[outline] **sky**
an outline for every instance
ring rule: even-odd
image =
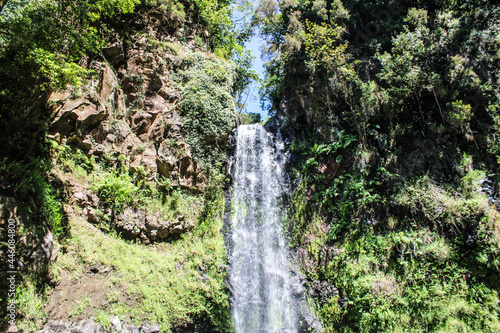
[[[251,51],[254,57],[252,69],[257,72],[262,80],[264,71],[263,62],[261,58],[261,50],[265,42],[258,36],[253,36],[250,40],[245,46]],[[247,101],[247,112],[259,113],[261,114],[261,118],[264,122],[268,117],[268,113],[262,110],[260,106],[259,91],[259,84],[255,81],[251,86],[249,95]]]
[[[252,69],[255,70],[262,80],[264,77],[264,65],[260,56],[263,43],[262,39],[257,36],[253,36],[250,40],[245,46],[250,50],[255,58],[253,59]],[[249,95],[247,101],[247,112],[253,112],[261,114],[261,119],[264,120],[267,118],[267,113],[260,109],[259,90],[259,84],[255,81],[251,86]]]
[[[254,34],[249,41],[244,45],[251,52],[254,57],[253,61],[252,68],[262,80],[264,77],[264,64],[261,58],[262,50],[265,42],[259,35],[257,28],[254,28]],[[261,120],[266,121],[268,117],[268,112],[261,109],[260,104],[259,92],[260,84],[257,82],[253,82],[245,93],[248,93],[245,104],[247,109],[242,112],[261,113]],[[244,7],[249,4],[253,4],[253,10],[257,10],[258,0],[235,0],[233,10],[233,19],[243,25],[248,24],[251,17],[251,15],[246,8],[244,12],[240,11],[240,4]]]

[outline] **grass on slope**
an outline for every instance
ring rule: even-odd
[[[19,328],[28,331],[35,329],[35,322],[40,322],[40,318],[55,315],[62,319],[76,320],[92,317],[105,326],[110,326],[110,316],[116,315],[123,321],[137,325],[158,323],[162,332],[167,332],[174,327],[194,324],[198,330],[223,331],[229,330],[230,320],[230,312],[227,291],[222,285],[225,274],[225,249],[220,231],[223,222],[219,219],[215,219],[206,224],[198,225],[196,229],[174,243],[157,244],[155,247],[132,243],[119,238],[116,234],[106,234],[87,222],[76,212],[70,218],[71,235],[64,245],[57,261],[51,268],[51,276],[58,284],[46,299],[47,303],[43,304],[30,282],[25,286],[19,305],[21,312],[25,313],[25,321]],[[95,274],[96,267],[100,270]]]
[[[179,190],[161,191],[153,183],[129,174],[121,168],[110,168],[87,159],[77,152],[71,152],[60,147],[53,172],[59,178],[97,191],[103,187],[101,183],[115,181],[125,199],[117,200],[116,196],[110,199],[101,196],[101,200],[118,210],[128,206],[159,212],[164,218],[173,218],[179,214],[192,221],[196,221],[194,230],[184,234],[176,241],[146,245],[123,239],[103,221],[98,226],[88,223],[80,208],[70,204],[64,204],[64,210],[68,216],[67,237],[62,240],[57,260],[49,269],[52,287],[48,287],[44,282],[38,283],[34,277],[27,273],[18,291],[19,329],[26,332],[37,331],[46,322],[47,318],[73,322],[92,317],[97,322],[109,327],[111,316],[118,316],[123,323],[146,324],[158,324],[162,332],[167,332],[176,327],[189,326],[200,332],[230,331],[231,319],[228,292],[224,285],[226,258],[224,240],[221,231],[223,225],[224,199],[221,182],[215,179],[204,196],[194,196]]]

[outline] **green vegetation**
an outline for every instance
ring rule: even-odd
[[[73,320],[92,317],[107,328],[110,324],[110,315],[116,314],[124,321],[139,324],[159,324],[164,332],[183,325],[198,331],[230,331],[231,322],[227,289],[224,285],[226,258],[221,232],[224,207],[224,177],[221,173],[225,153],[223,143],[236,122],[235,101],[251,80],[250,57],[243,47],[247,35],[245,28],[237,32],[231,18],[231,5],[228,1],[210,0],[90,0],[86,1],[58,0],[27,1],[9,0],[1,2],[0,16],[0,190],[2,196],[15,197],[19,204],[18,215],[27,216],[16,234],[18,244],[16,258],[25,265],[17,281],[17,321],[24,332],[39,330],[50,317],[48,308],[57,284],[70,288],[66,283],[97,282],[90,279],[93,266],[110,267],[109,282],[101,287],[107,295],[104,304],[93,295],[81,295],[62,307],[66,318]],[[142,166],[129,168],[129,157],[109,152],[96,156],[73,147],[44,139],[53,116],[53,106],[46,102],[52,94],[70,90],[72,98],[82,97],[81,86],[100,77],[94,64],[106,62],[102,49],[111,45],[122,45],[125,54],[144,35],[148,42],[145,49],[168,58],[172,67],[163,69],[172,74],[169,83],[183,93],[177,107],[184,123],[183,134],[194,156],[206,171],[205,192],[197,196],[174,187],[170,179],[151,177]],[[115,228],[116,218],[127,208],[155,214],[166,221],[181,219],[195,228],[169,243],[147,246],[123,240]],[[100,221],[93,226],[82,220],[82,211],[76,204],[70,189],[75,184],[96,194],[100,200],[94,214]],[[49,230],[53,233],[55,247],[62,246],[56,263],[32,263],[32,253]],[[3,288],[0,296],[2,325],[6,323],[7,289]],[[168,143],[175,158],[185,154],[184,146],[173,140]],[[110,115],[115,127],[131,114]],[[131,157],[144,153],[147,144],[135,146]],[[140,86],[136,101],[143,101],[147,92]],[[137,112],[141,102],[126,106]],[[143,77],[133,78],[133,84],[141,85]],[[6,261],[1,259],[2,275],[6,272]],[[7,246],[2,237],[2,250]],[[105,108],[114,111],[114,104]]]
[[[323,282],[339,289],[334,293],[316,297],[317,312],[327,332],[473,332],[494,332],[499,330],[499,285],[500,223],[495,194],[499,187],[497,155],[498,147],[500,98],[498,68],[498,24],[500,8],[491,1],[315,1],[280,2],[262,1],[259,12],[272,61],[268,64],[264,96],[270,101],[271,113],[279,109],[286,114],[295,133],[291,150],[301,158],[294,171],[300,182],[294,194],[289,225],[291,246],[302,249],[304,268],[311,289]]]
[[[115,215],[122,212],[127,207],[153,212],[157,212],[166,220],[174,220],[180,213],[186,220],[200,221],[201,209],[204,205],[203,198],[184,193],[181,189],[173,189],[170,183],[170,179],[161,178],[156,181],[148,180],[145,173],[141,172],[140,168],[134,172],[127,169],[124,164],[128,161],[124,155],[104,157],[100,162],[87,158],[80,150],[60,145],[52,141],[52,156],[56,163],[54,171],[58,174],[63,173],[75,178],[99,196],[101,213],[108,208],[112,210]],[[102,214],[103,221],[101,225],[107,230],[112,229],[110,218]],[[213,185],[217,190],[222,184],[215,182],[219,176],[214,176]],[[218,175],[220,171],[213,167],[212,171],[214,175]]]
[[[9,190],[16,194],[19,201],[25,205],[25,213],[28,213],[25,227],[38,235],[43,235],[46,231],[50,231],[58,236],[62,236],[65,231],[66,217],[61,205],[61,195],[58,189],[51,183],[48,173],[51,167],[50,161],[44,160],[38,158],[29,163],[25,164],[21,162],[11,162],[5,157],[0,163],[0,183],[3,189]]]
[[[51,276],[58,281],[63,271],[78,279],[90,266],[99,265],[113,268],[104,285],[105,299],[100,309],[100,321],[104,323],[109,320],[109,316],[116,315],[122,319],[128,319],[137,325],[159,322],[162,331],[167,331],[173,327],[191,324],[195,321],[198,329],[222,332],[228,331],[230,324],[230,314],[227,290],[223,286],[225,255],[222,236],[219,231],[222,226],[222,211],[218,210],[215,214],[208,216],[204,223],[198,225],[193,233],[171,244],[159,244],[156,249],[143,245],[128,243],[113,234],[103,234],[87,223],[77,219],[70,220],[71,236],[65,244],[66,250],[51,268]],[[69,311],[74,314],[84,311],[88,314],[94,311],[84,296],[77,304],[70,305]]]
[[[61,280],[63,272],[69,275],[76,293],[88,277],[84,274],[91,266],[101,265],[112,269],[100,290],[105,294],[103,299],[92,293],[87,295],[80,291],[81,298],[72,303],[64,305],[71,318],[83,314],[89,315],[96,312],[101,323],[109,322],[109,316],[114,315],[138,325],[158,322],[162,331],[167,331],[173,327],[187,325],[196,322],[195,327],[204,331],[223,332],[228,331],[230,326],[230,311],[227,291],[223,286],[225,255],[223,240],[219,230],[222,226],[222,219],[218,216],[210,216],[206,223],[197,227],[194,232],[172,244],[161,244],[155,249],[143,245],[128,243],[115,234],[104,234],[80,219],[70,219],[71,235],[64,244],[65,250],[51,269],[50,275],[54,282],[69,283]],[[20,314],[24,317],[19,328],[32,331],[46,315],[41,305],[40,297],[34,290],[27,288],[20,300]],[[32,307],[36,302],[39,307]]]
[[[203,168],[207,169],[217,165],[225,154],[223,143],[227,140],[227,135],[236,124],[236,110],[231,94],[235,72],[234,66],[220,59],[208,57],[201,53],[186,54],[181,60],[189,66],[189,70],[182,73],[176,80],[184,86],[182,97],[179,107],[179,113],[184,123],[183,129],[186,134],[186,139],[190,146],[194,157],[200,162]]]
[[[196,331],[231,332],[228,292],[224,285],[225,250],[221,232],[224,207],[224,177],[221,173],[228,133],[234,127],[243,91],[256,76],[250,69],[251,57],[242,46],[252,30],[247,25],[237,29],[231,19],[232,3],[225,0],[46,0],[34,1],[6,0],[0,6],[0,195],[17,198],[23,220],[16,257],[28,261],[31,238],[42,237],[50,230],[61,247],[57,262],[25,268],[19,276],[17,297],[18,317],[24,331],[35,331],[45,323],[54,283],[98,286],[95,294],[78,295],[63,307],[71,320],[91,316],[108,328],[113,314],[136,324],[159,322],[163,331],[186,325]],[[309,289],[327,285],[336,288],[317,290],[313,305],[327,332],[500,332],[500,216],[498,209],[500,150],[500,7],[492,1],[305,0],[285,1],[263,0],[251,24],[258,23],[267,42],[269,59],[263,93],[271,112],[288,116],[292,152],[299,157],[292,170],[299,181],[290,206],[289,243],[298,250]],[[170,59],[169,68],[162,68],[175,95],[172,102],[182,119],[182,134],[208,178],[204,194],[196,196],[174,187],[170,179],[149,177],[143,167],[130,168],[126,155],[106,153],[97,158],[77,149],[44,140],[53,109],[46,103],[52,92],[73,89],[96,77],[94,61],[104,62],[102,47],[118,44],[129,50],[140,37],[147,37],[147,50]],[[114,229],[115,218],[128,207],[156,213],[169,222],[181,215],[194,223],[194,229],[173,240],[148,246],[124,240]],[[81,209],[72,203],[66,182],[78,184],[99,196],[96,226],[83,221]],[[140,87],[128,111],[140,111],[147,92],[141,85],[146,75],[130,79]],[[176,157],[185,153],[184,146],[173,138],[164,145]],[[242,123],[260,122],[255,114],[242,115]],[[132,156],[146,152],[147,144],[134,146]],[[0,298],[2,319],[7,303],[4,287]],[[130,113],[114,117],[115,125]]]
[[[211,184],[204,197],[194,196],[170,188],[165,192],[164,184],[144,180],[138,171],[131,175],[120,163],[125,161],[119,156],[112,160],[102,159],[99,163],[89,159],[78,150],[52,142],[51,147],[54,164],[52,177],[70,179],[96,191],[100,199],[102,209],[111,208],[116,212],[128,207],[145,209],[150,212],[157,211],[166,219],[173,219],[180,213],[187,219],[197,221],[193,231],[183,235],[179,240],[169,243],[160,243],[153,247],[127,241],[114,231],[111,222],[101,212],[101,223],[96,227],[91,225],[82,218],[80,208],[66,204],[64,208],[58,205],[60,211],[71,212],[66,234],[62,242],[63,250],[54,264],[39,273],[29,271],[24,273],[18,292],[19,328],[28,331],[39,329],[48,316],[44,304],[57,301],[57,297],[50,299],[51,288],[47,287],[46,280],[62,285],[71,284],[76,295],[63,305],[68,318],[85,318],[96,315],[96,320],[104,325],[109,324],[110,316],[116,315],[123,321],[139,325],[158,322],[164,332],[176,327],[189,325],[201,331],[222,332],[230,331],[231,321],[228,292],[224,285],[226,258],[224,241],[221,233],[224,209],[223,175],[216,168],[212,169]],[[101,280],[93,282],[88,274],[91,267],[109,267],[111,273]],[[85,290],[85,282],[95,285],[96,290],[92,292]],[[33,183],[27,184],[21,183],[18,192]],[[7,174],[12,175],[17,169],[11,166]],[[46,221],[47,217],[41,214],[40,221]],[[23,228],[31,230],[31,226],[27,224]],[[47,172],[40,168],[41,175]]]
[[[181,1],[157,0],[91,0],[87,1],[57,0],[29,1],[9,0],[2,7],[0,13],[0,103],[0,130],[3,134],[0,142],[5,154],[21,157],[21,152],[37,149],[36,142],[44,133],[48,117],[45,102],[52,91],[63,90],[68,86],[77,87],[92,75],[91,61],[102,58],[101,48],[117,41],[127,44],[132,36],[145,29],[153,17],[160,17],[169,24],[163,33],[179,36],[180,41],[186,43],[192,32],[197,36],[199,44],[223,58],[234,61],[237,75],[232,81],[231,94],[238,96],[256,75],[250,69],[249,55],[242,46],[247,36],[246,27],[237,32],[231,20],[231,7],[229,2],[214,0],[187,0]],[[88,61],[80,61],[86,57]]]
[[[240,114],[240,118],[241,124],[245,125],[246,124],[251,124],[260,123],[262,122],[260,113],[256,113],[251,112],[247,113],[244,113]]]
[[[0,116],[2,120],[0,128],[3,134],[0,143],[3,147],[3,153],[19,157],[21,151],[28,152],[36,148],[36,141],[43,133],[46,122],[47,115],[42,112],[46,98],[51,91],[65,89],[68,84],[78,86],[90,72],[88,68],[81,67],[77,62],[85,55],[95,56],[105,44],[105,40],[101,37],[100,22],[119,13],[125,13],[133,11],[136,2],[130,0],[112,1],[103,0],[89,1],[28,1],[8,0],[0,13],[0,75],[2,79],[0,85]]]

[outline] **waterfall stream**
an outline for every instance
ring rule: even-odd
[[[238,128],[231,215],[233,249],[230,258],[229,276],[233,294],[232,306],[236,333],[267,332],[265,333],[298,332],[298,316],[295,303],[293,283],[290,272],[287,247],[282,226],[283,212],[281,199],[287,190],[287,182],[285,170],[286,156],[283,143],[279,135],[275,136],[269,133],[260,125],[243,125]]]

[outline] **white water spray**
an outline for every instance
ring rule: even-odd
[[[298,331],[298,315],[293,293],[292,279],[290,273],[287,247],[283,233],[282,221],[283,215],[281,199],[287,190],[285,172],[286,156],[283,143],[279,135],[275,136],[269,133],[260,125],[243,125],[238,128],[233,194],[232,192],[232,238],[233,248],[230,258],[230,269],[229,273],[233,294],[233,314],[236,333],[274,333],[285,332],[289,333]]]

